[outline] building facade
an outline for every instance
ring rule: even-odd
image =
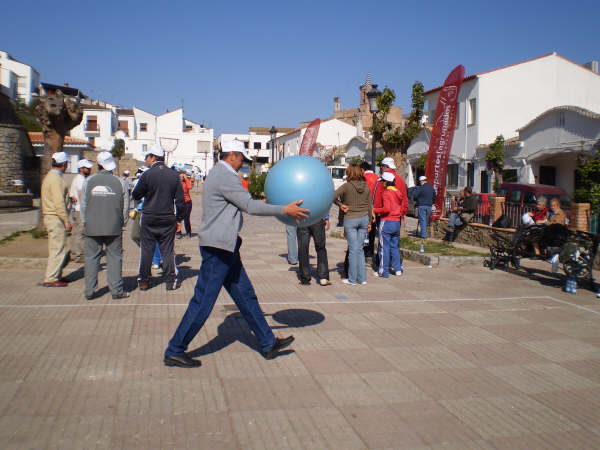
[[[36,69],[15,59],[5,51],[0,50],[0,91],[11,99],[29,105],[35,95],[39,92],[40,76]]]
[[[517,130],[545,112],[559,106],[569,105],[596,113],[600,111],[600,74],[556,54],[552,53],[534,59],[466,77],[460,90],[458,102],[458,115],[448,167],[448,190],[470,185],[475,191],[484,192],[489,191],[492,181],[481,148],[493,142],[498,135],[503,135],[508,144],[507,148],[520,145]],[[421,155],[427,152],[431,136],[431,128],[425,128],[408,149],[409,159],[414,166]],[[426,112],[430,125],[433,121],[441,87],[425,91]]]

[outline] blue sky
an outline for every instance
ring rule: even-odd
[[[428,89],[440,85],[454,65],[463,64],[468,75],[554,52],[579,63],[600,59],[598,27],[600,1],[473,1],[457,2],[397,0],[393,1],[221,2],[181,1],[76,1],[48,2],[9,2],[1,8],[0,47],[16,58],[37,68],[43,81],[60,84],[67,82],[88,95],[127,107],[136,106],[157,114],[179,107],[183,98],[186,117],[214,128],[216,132],[245,132],[249,126],[297,127],[299,122],[328,117],[332,114],[334,96],[340,96],[342,109],[358,104],[358,88],[370,71],[373,82],[396,90],[397,104],[409,112],[411,85],[418,79]]]

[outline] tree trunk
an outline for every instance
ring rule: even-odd
[[[51,157],[53,153],[57,152],[62,151],[63,146],[64,142],[64,135],[62,135],[55,129],[50,129],[44,133],[44,149],[41,164],[41,170],[40,175],[42,180],[51,168]]]

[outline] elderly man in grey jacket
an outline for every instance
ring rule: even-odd
[[[86,179],[82,187],[82,196],[81,213],[84,233],[85,253],[85,296],[87,300],[93,300],[97,295],[98,273],[100,269],[100,260],[103,246],[106,252],[107,280],[113,299],[127,298],[131,295],[124,291],[122,273],[122,229],[128,220],[129,202],[128,190],[121,179],[111,173],[117,166],[110,152],[101,152],[97,158],[99,172]]]
[[[178,327],[170,341],[164,355],[164,363],[169,366],[194,367],[202,365],[200,361],[185,354],[189,344],[197,334],[211,313],[221,288],[225,287],[256,337],[263,356],[268,360],[277,356],[280,350],[292,343],[293,335],[283,339],[276,338],[265,320],[253,287],[246,273],[240,258],[240,248],[242,241],[238,234],[242,227],[243,220],[242,213],[267,216],[287,215],[299,221],[307,217],[309,210],[300,207],[302,199],[284,206],[267,204],[253,199],[243,187],[237,173],[245,159],[250,160],[242,142],[236,140],[223,142],[221,160],[210,172],[203,185],[203,213],[198,235],[202,262],[193,297]]]

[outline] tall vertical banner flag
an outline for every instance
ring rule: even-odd
[[[315,146],[320,126],[320,120],[321,119],[317,118],[310,123],[307,128],[304,134],[299,153],[299,155],[303,155],[312,156]]]
[[[425,175],[436,191],[436,200],[432,208],[431,220],[438,220],[441,216],[443,211],[446,183],[447,166],[453,140],[457,114],[457,103],[459,91],[465,75],[465,67],[459,64],[447,77],[441,90],[437,106],[427,159]]]

